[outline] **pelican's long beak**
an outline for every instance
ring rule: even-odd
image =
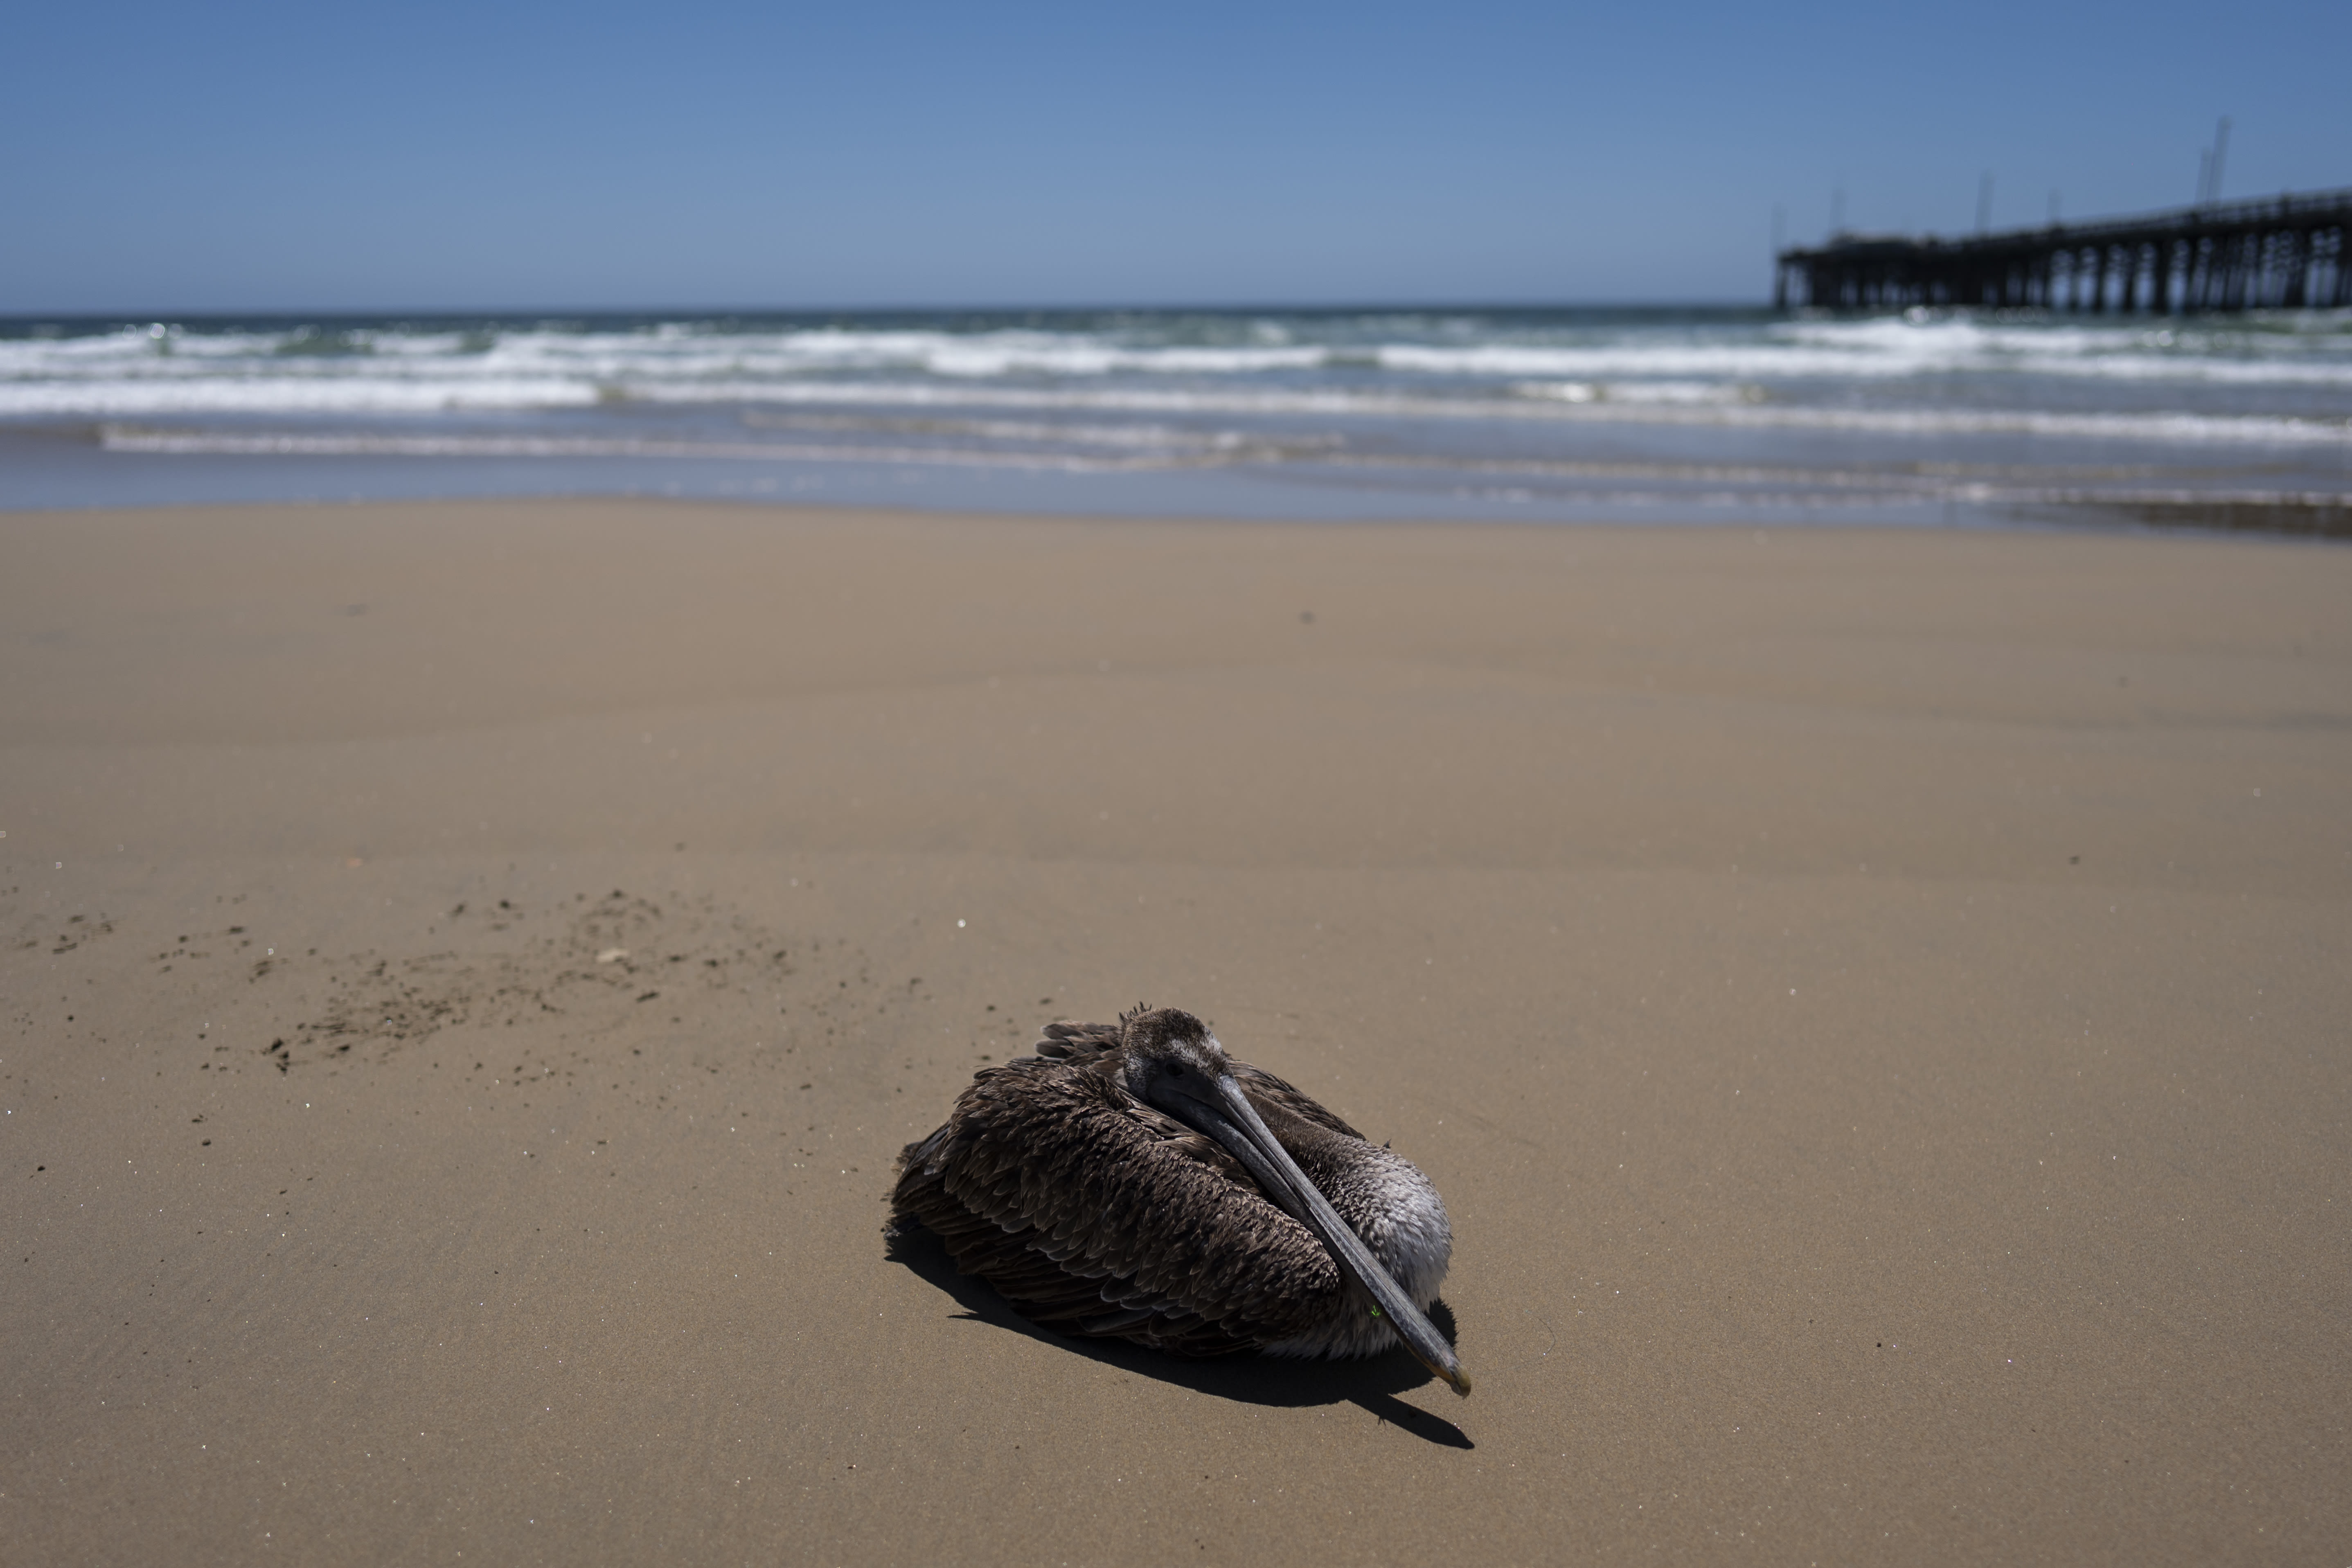
[[[1230,1073],[1218,1076],[1211,1094],[1195,1090],[1187,1096],[1206,1130],[1239,1159],[1271,1198],[1316,1235],[1341,1269],[1371,1297],[1377,1315],[1385,1316],[1402,1342],[1423,1365],[1465,1397],[1472,1384],[1451,1347],[1276,1141]]]

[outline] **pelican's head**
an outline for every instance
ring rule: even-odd
[[[1198,1017],[1178,1009],[1149,1009],[1139,1006],[1121,1016],[1122,1087],[1134,1098],[1185,1120],[1170,1101],[1187,1102],[1196,1098],[1188,1089],[1207,1089],[1231,1074],[1232,1065],[1217,1039]]]
[[[1266,1197],[1302,1224],[1320,1241],[1340,1270],[1364,1290],[1409,1351],[1459,1394],[1467,1394],[1471,1384],[1454,1351],[1278,1142],[1243,1091],[1222,1046],[1199,1019],[1180,1010],[1139,1008],[1121,1016],[1121,1083],[1130,1095],[1221,1143],[1245,1167]]]

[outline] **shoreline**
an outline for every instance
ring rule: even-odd
[[[714,484],[706,489],[507,488],[348,495],[340,499],[296,485],[273,495],[15,505],[0,499],[0,518],[64,513],[369,507],[564,504],[705,505],[952,518],[1058,518],[1080,521],[1334,527],[1495,527],[1571,530],[1891,531],[1904,533],[1965,531],[2275,539],[2332,542],[2352,538],[2352,499],[2322,492],[2231,493],[2200,499],[2170,495],[1975,506],[1943,521],[1898,521],[1760,512],[1749,519],[1717,516],[1658,519],[1492,514],[1450,518],[1433,507],[1404,507],[1360,513],[1197,512],[1038,504],[1035,498],[997,506],[847,500],[830,500],[780,499],[775,486]],[[17,435],[57,439],[56,431],[27,430]],[[943,468],[941,479],[964,478]]]
[[[1101,1561],[1713,1557],[1741,1538],[1784,1556],[2269,1562],[2332,1551],[2351,1526],[2343,1167],[2352,932],[2352,557],[2263,538],[2070,531],[1144,521],[562,499],[0,514],[0,625],[13,629],[0,700],[0,1098],[9,1165],[0,1521],[24,1563],[635,1556]],[[1456,1226],[1446,1301],[1478,1392],[1459,1402],[1400,1354],[1367,1363],[1187,1363],[1038,1335],[921,1250],[885,1246],[889,1163],[980,1066],[1022,1051],[1049,1018],[1108,1016],[1141,999],[1202,1013],[1235,1055],[1289,1079],[1431,1173]]]

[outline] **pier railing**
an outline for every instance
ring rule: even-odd
[[[2352,189],[2197,206],[2132,217],[2009,231],[1956,239],[1836,235],[1822,247],[1784,250],[1777,256],[1775,305],[1853,310],[1940,306],[2029,307],[2081,311],[2221,311],[2267,308],[2352,307],[2352,257],[2346,245],[2352,226]]]

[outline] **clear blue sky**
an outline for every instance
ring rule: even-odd
[[[2352,6],[2342,0],[2252,4],[1698,5],[985,5],[242,4],[50,3],[12,12],[0,108],[0,311],[1296,302],[1751,300],[1764,297],[1775,205],[1793,241],[1819,237],[1841,186],[1851,227],[1969,228],[1983,171],[1996,174],[1995,224],[2042,222],[2053,188],[2074,216],[2184,203],[2218,114],[2234,118],[2225,195],[2352,184]]]

